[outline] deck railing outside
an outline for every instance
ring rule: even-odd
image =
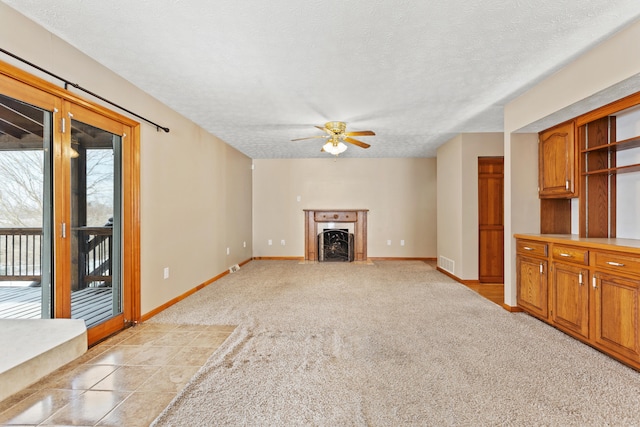
[[[0,228],[0,282],[18,281],[29,281],[39,283],[41,278],[42,228]],[[75,230],[78,234],[78,255],[79,273],[82,277],[82,284],[80,288],[99,286],[111,286],[112,262],[112,227],[81,227]]]
[[[41,275],[41,262],[42,228],[0,228],[0,281],[40,281]]]

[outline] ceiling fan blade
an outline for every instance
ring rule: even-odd
[[[374,132],[370,130],[365,130],[367,131],[361,131],[347,132],[343,135],[348,136],[375,136],[375,134]]]
[[[315,125],[316,128],[328,133],[328,134],[332,134],[332,132],[330,130],[325,127]]]
[[[353,138],[346,137],[345,136],[344,141],[358,146],[365,149],[370,147],[370,145],[358,140],[353,139]]]
[[[312,139],[321,138],[326,138],[326,136],[324,135],[318,135],[320,136],[315,136],[300,138],[290,140],[292,141],[296,141]]]

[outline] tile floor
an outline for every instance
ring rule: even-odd
[[[162,411],[213,353],[234,330],[236,326],[220,326],[141,324],[120,333],[91,348],[82,357],[62,367],[30,387],[0,402],[0,425],[36,426],[40,425],[75,426],[148,426]]]

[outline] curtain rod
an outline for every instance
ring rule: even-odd
[[[171,130],[167,127],[164,127],[133,112],[79,85],[57,75],[6,50],[0,47],[0,51],[40,71],[45,73],[54,78],[64,82],[64,89],[67,90],[69,85],[109,104],[134,116],[156,127],[157,131],[164,130],[167,134]]]

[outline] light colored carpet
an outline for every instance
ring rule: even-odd
[[[372,265],[333,263],[303,265],[293,261],[252,261],[238,272],[225,277],[154,317],[151,322],[206,324],[238,324],[236,330],[154,423],[159,426],[309,426],[423,426],[548,425],[569,426],[640,425],[640,374],[531,317],[509,313],[419,261],[380,261]]]

